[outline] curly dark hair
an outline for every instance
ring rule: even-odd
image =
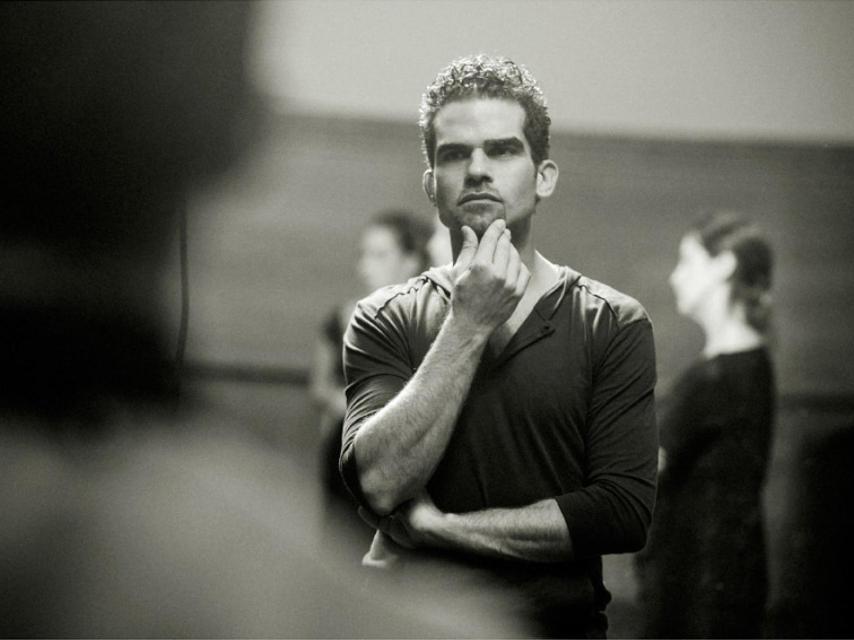
[[[440,72],[423,94],[420,109],[419,124],[422,136],[422,148],[428,166],[432,169],[436,143],[434,124],[436,114],[446,103],[473,97],[504,98],[516,101],[525,111],[524,133],[530,146],[533,162],[537,165],[549,155],[549,127],[551,123],[543,93],[534,77],[527,68],[505,57],[493,57],[483,54],[457,58]]]

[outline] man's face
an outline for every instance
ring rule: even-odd
[[[523,131],[525,116],[524,109],[515,101],[502,99],[474,98],[447,104],[437,113],[434,122],[436,145],[432,175],[434,198],[442,222],[452,230],[468,224],[480,238],[493,220],[503,218],[511,228],[514,223],[525,220],[534,213],[537,199],[537,169],[532,160],[530,148]]]

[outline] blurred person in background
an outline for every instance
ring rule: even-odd
[[[320,411],[321,451],[321,476],[324,493],[324,534],[330,533],[336,542],[344,540],[360,549],[370,542],[373,532],[356,513],[357,505],[343,483],[339,470],[342,428],[346,405],[344,376],[342,356],[344,332],[357,302],[358,296],[337,306],[327,315],[315,347],[313,366],[310,375],[310,389],[312,397]],[[431,266],[431,256],[428,251],[428,245],[432,240],[433,229],[429,222],[406,210],[387,210],[374,215],[361,233],[358,273],[363,285],[361,296],[383,287],[403,283],[423,272]]]
[[[0,3],[0,161],[4,178],[0,224],[0,327],[3,337],[0,426],[0,633],[4,637],[169,637],[500,636],[513,633],[495,609],[452,594],[439,604],[428,594],[416,595],[418,607],[409,606],[393,593],[362,594],[341,564],[312,552],[311,530],[305,524],[312,494],[298,468],[279,452],[265,452],[238,437],[239,427],[187,398],[178,406],[175,359],[161,314],[160,281],[187,188],[227,167],[235,152],[234,131],[248,98],[244,78],[244,52],[251,7],[250,3],[58,3]],[[471,608],[485,613],[472,625]]]
[[[346,333],[344,358],[348,401],[341,466],[347,486],[362,503],[361,514],[379,530],[363,561],[378,583],[409,584],[418,580],[417,568],[439,561],[486,577],[518,597],[515,614],[533,626],[535,636],[603,637],[608,624],[603,611],[610,597],[602,581],[601,554],[634,551],[644,545],[654,498],[658,442],[654,418],[655,357],[651,324],[640,303],[565,266],[554,265],[537,252],[533,220],[539,201],[549,197],[557,186],[558,168],[549,157],[549,118],[542,93],[530,71],[505,58],[479,55],[456,60],[439,74],[422,98],[421,122],[426,169],[423,189],[450,232],[454,263],[433,269],[405,285],[379,291],[359,302]]]
[[[658,501],[649,544],[638,558],[641,582],[641,606],[646,619],[645,637],[759,637],[762,631],[767,582],[761,494],[768,466],[775,411],[775,382],[768,344],[772,251],[759,229],[737,213],[713,212],[702,216],[680,242],[678,263],[670,277],[678,311],[700,325],[706,337],[702,357],[680,377],[668,399],[660,420],[662,449]]]

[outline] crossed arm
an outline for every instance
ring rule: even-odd
[[[478,555],[525,560],[533,562],[551,562],[566,561],[572,559],[572,546],[566,523],[555,500],[547,499],[519,508],[496,508],[458,514],[440,512],[426,492],[422,492],[391,516],[380,517],[360,507],[360,516],[399,545],[408,548],[427,547],[467,551]]]
[[[445,450],[484,349],[492,332],[509,318],[525,291],[530,275],[512,244],[503,220],[498,220],[488,228],[480,242],[470,228],[463,227],[463,244],[454,267],[455,281],[450,308],[435,340],[417,371],[400,392],[360,426],[352,443],[361,491],[369,505],[377,514],[384,516],[415,496],[428,482]]]
[[[571,558],[571,542],[565,520],[555,500],[544,500],[525,507],[509,509],[489,509],[461,514],[441,513],[423,488],[432,475],[447,445],[488,336],[466,330],[450,313],[428,354],[414,376],[398,395],[361,427],[354,441],[361,490],[372,510],[360,509],[361,517],[402,546],[457,549],[479,554],[537,561],[567,560]]]
[[[361,492],[370,508],[359,510],[367,521],[403,547],[422,546],[452,548],[480,554],[538,560],[567,559],[571,554],[569,531],[555,500],[545,500],[522,508],[485,510],[464,514],[446,514],[439,511],[424,489],[443,455],[480,360],[492,332],[507,320],[523,295],[530,276],[510,242],[510,235],[502,223],[493,224],[479,243],[470,229],[464,229],[464,244],[455,265],[456,282],[451,307],[424,361],[406,385],[379,411],[361,424],[352,444]]]
[[[353,443],[362,493],[374,512],[381,516],[389,515],[403,503],[415,497],[431,477],[446,448],[488,336],[482,331],[472,331],[455,316],[452,310],[448,315],[433,345],[418,370],[407,384],[387,405],[361,425]]]
[[[467,513],[441,513],[424,490],[446,448],[481,355],[492,330],[487,323],[472,322],[471,309],[452,306],[439,333],[421,366],[403,387],[379,411],[361,423],[352,442],[352,454],[366,508],[361,511],[364,518],[403,547],[427,546],[461,550],[477,554],[514,558],[537,562],[572,559],[575,534],[579,532],[586,552],[625,551],[642,543],[651,510],[639,505],[631,489],[625,491],[619,478],[614,482],[613,456],[598,466],[604,470],[600,476],[591,476],[593,486],[572,494],[550,498],[518,508],[488,509]],[[618,420],[604,420],[589,453],[612,451],[614,441],[622,439],[634,417],[624,415]],[[621,393],[632,397],[631,404],[641,406],[647,401],[634,387],[628,391],[612,389],[600,399],[604,414],[622,411],[606,398]],[[598,541],[598,521],[613,529],[610,539]],[[649,428],[641,428],[637,443],[645,447]],[[651,499],[655,484],[651,481],[639,491]],[[458,279],[455,298],[465,300],[466,291]],[[635,386],[647,388],[650,401],[654,379],[654,364],[651,382]],[[640,465],[634,454],[626,464],[634,469]],[[642,354],[652,356],[650,335]],[[639,342],[631,337],[626,343]]]

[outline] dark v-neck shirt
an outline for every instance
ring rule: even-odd
[[[438,508],[446,512],[466,512],[488,508],[524,506],[546,498],[556,498],[570,531],[576,562],[553,565],[511,562],[514,572],[572,577],[572,598],[598,601],[604,608],[602,592],[600,554],[635,551],[644,545],[654,503],[658,440],[654,414],[655,358],[651,323],[641,305],[631,297],[561,266],[557,284],[545,293],[499,355],[485,349],[445,453],[427,487]],[[447,313],[452,287],[449,267],[434,269],[402,285],[381,289],[359,303],[345,335],[344,356],[348,405],[342,451],[342,473],[351,491],[365,503],[359,485],[353,440],[361,424],[398,394],[420,365],[435,338]],[[494,560],[466,558],[474,564],[496,565]]]

